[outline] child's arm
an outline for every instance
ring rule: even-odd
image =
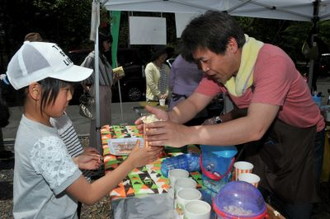
[[[138,146],[140,142],[138,140],[137,144],[126,160],[114,170],[106,174],[106,175],[90,184],[89,184],[87,180],[82,176],[67,188],[66,191],[72,196],[79,201],[86,204],[93,204],[109,193],[113,189],[127,176],[129,172],[136,168],[147,164],[157,159],[159,154],[162,150],[162,147],[141,148]]]

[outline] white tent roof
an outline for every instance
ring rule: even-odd
[[[312,21],[314,14],[314,4],[315,0],[104,0],[100,0],[104,3],[102,4],[107,10],[116,11],[133,11],[156,12],[188,13],[202,13],[208,10],[214,10],[225,11],[234,16],[241,16],[252,17],[267,18],[302,21]],[[319,5],[318,16],[320,20],[325,20],[330,19],[330,0],[318,0]]]

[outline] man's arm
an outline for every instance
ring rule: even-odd
[[[235,145],[258,140],[262,138],[265,133],[274,120],[279,110],[279,106],[272,105],[268,104],[258,103],[253,103],[249,106],[247,116],[232,120],[219,125],[203,126],[195,126],[191,128],[191,138],[188,142],[192,141],[199,144],[218,145]]]
[[[161,145],[166,145],[174,147],[179,147],[190,144],[221,145],[235,145],[258,140],[262,137],[274,120],[279,110],[279,106],[260,103],[253,103],[248,107],[248,115],[237,119],[216,125],[186,126],[171,122],[157,122],[148,124],[148,128],[147,137],[150,145],[156,146]],[[173,115],[178,116],[178,114],[174,114]]]
[[[240,109],[236,107],[234,107],[234,109],[227,113],[218,115],[218,116],[213,117],[208,119],[203,122],[203,125],[209,125],[221,123],[233,120],[247,115],[247,108]]]

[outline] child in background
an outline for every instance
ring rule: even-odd
[[[56,44],[41,42],[25,42],[8,64],[7,75],[12,86],[16,89],[24,88],[24,112],[17,132],[15,144],[15,154],[13,212],[14,218],[77,218],[77,201],[87,204],[93,204],[111,191],[133,168],[145,165],[157,158],[161,148],[138,148],[139,142],[126,160],[117,168],[91,184],[84,178],[79,168],[86,169],[93,169],[100,164],[100,156],[93,154],[82,155],[72,159],[56,130],[50,123],[50,118],[61,117],[72,97],[72,82],[82,81],[91,75],[93,70],[73,65],[72,62]]]

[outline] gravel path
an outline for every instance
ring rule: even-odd
[[[12,213],[13,203],[13,180],[14,164],[14,160],[7,161],[0,161],[0,219],[12,219],[13,217]],[[82,207],[81,215],[81,219],[101,219],[110,218],[110,203],[109,196],[105,196],[105,197],[95,204],[90,206],[84,205]],[[82,138],[82,144],[87,146],[88,139]],[[5,145],[7,150],[13,150],[12,146]]]
[[[0,161],[0,219],[9,219],[13,218],[12,211],[12,200],[13,196],[12,192],[13,180],[13,172],[14,160],[10,161]],[[110,201],[108,195],[101,200],[95,204],[90,206],[84,205],[82,206],[81,219],[87,218],[100,219],[110,218]]]

